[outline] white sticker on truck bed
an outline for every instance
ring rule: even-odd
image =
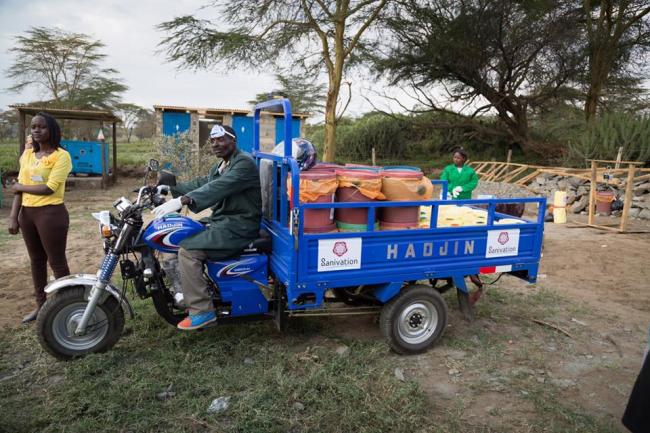
[[[497,257],[514,256],[518,255],[520,229],[511,229],[509,230],[492,230],[488,231],[488,235],[486,249],[486,258]]]
[[[361,269],[362,238],[347,238],[345,239],[331,239],[319,240],[318,249],[318,272],[355,269]]]

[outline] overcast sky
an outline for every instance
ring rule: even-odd
[[[0,109],[4,110],[12,103],[24,103],[42,98],[33,88],[17,94],[5,91],[12,83],[4,77],[4,72],[12,62],[12,56],[7,52],[14,42],[14,37],[34,26],[55,26],[65,30],[83,33],[100,40],[106,45],[104,52],[107,56],[104,65],[118,70],[122,79],[129,88],[124,97],[125,101],[148,107],[157,104],[202,107],[248,108],[247,102],[257,93],[269,91],[276,87],[272,74],[259,73],[242,69],[228,73],[218,72],[199,72],[177,71],[174,65],[165,62],[163,57],[155,53],[163,34],[154,28],[157,24],[181,15],[198,13],[201,17],[215,19],[214,10],[200,10],[209,0],[104,0],[100,2],[77,0],[0,0]],[[369,84],[356,77],[350,77],[356,90],[348,114],[359,114],[372,108],[359,94]]]

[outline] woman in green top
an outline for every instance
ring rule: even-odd
[[[468,158],[467,153],[461,148],[453,150],[453,163],[445,167],[441,175],[441,179],[447,181],[449,194],[455,199],[459,200],[472,198],[472,192],[478,184],[478,176],[472,168],[465,164]]]

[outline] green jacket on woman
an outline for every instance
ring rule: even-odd
[[[462,187],[462,192],[455,198],[460,200],[465,199],[472,199],[472,191],[478,186],[478,177],[474,170],[467,165],[463,165],[460,173],[454,164],[450,164],[444,168],[440,178],[448,181],[448,192],[450,195],[455,187],[460,186]]]
[[[259,173],[252,157],[246,153],[236,150],[231,157],[223,172],[219,174],[219,163],[212,167],[207,175],[169,188],[174,198],[183,195],[192,198],[192,203],[188,206],[191,211],[197,213],[211,207],[213,212],[208,219],[209,226],[207,230],[185,239],[179,245],[188,250],[205,250],[210,259],[217,260],[235,257],[252,241],[258,237],[262,213],[262,203]]]

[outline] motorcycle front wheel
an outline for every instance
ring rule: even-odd
[[[88,302],[84,297],[85,289],[81,287],[73,287],[58,292],[49,298],[39,312],[36,325],[40,344],[47,352],[59,359],[68,360],[84,356],[90,353],[105,352],[114,346],[121,336],[125,322],[123,309],[113,296],[109,296],[102,304],[98,304],[88,323],[87,332],[81,336],[76,336],[74,332],[83,315],[85,309]]]

